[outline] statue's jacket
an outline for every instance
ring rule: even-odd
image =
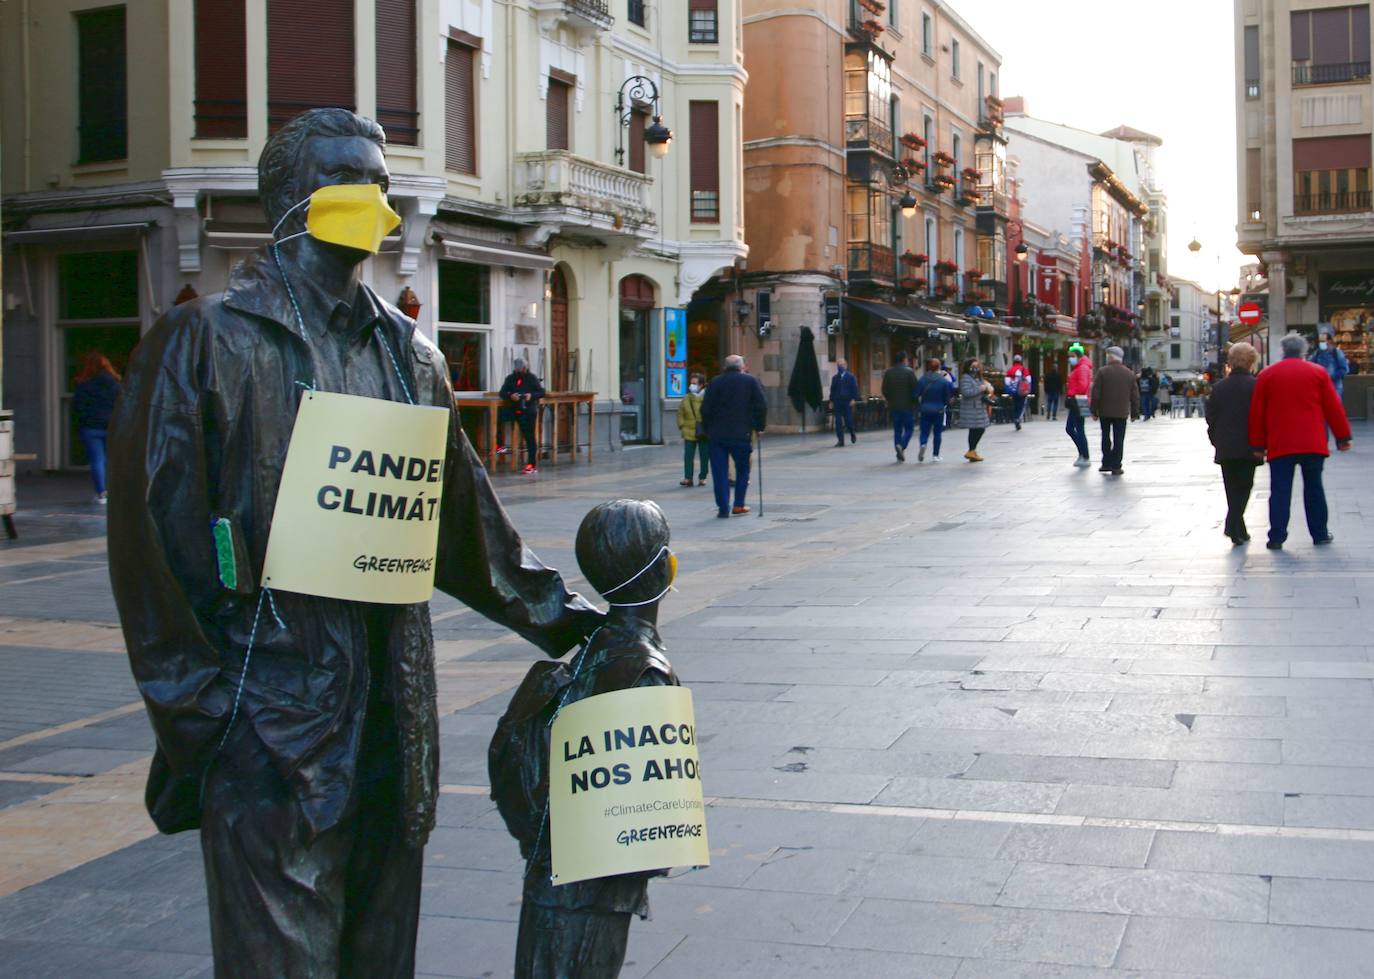
[[[111,579],[132,667],[158,742],[147,786],[147,808],[160,830],[171,833],[199,826],[201,783],[225,738],[251,637],[252,651],[235,723],[248,723],[298,800],[308,839],[334,826],[356,805],[354,776],[370,682],[367,623],[377,606],[276,591],[262,604],[258,588],[276,496],[300,397],[308,384],[322,390],[404,401],[403,374],[416,403],[451,409],[435,585],[556,656],[578,643],[600,616],[521,543],[458,421],[444,359],[408,318],[361,285],[353,315],[355,355],[333,369],[298,323],[278,266],[265,251],[237,266],[225,292],[177,306],[165,315],[136,349],[110,429],[110,495],[108,531]],[[427,603],[389,608],[386,656],[401,757],[402,823],[408,844],[422,845],[434,823],[438,776],[438,733],[432,632]],[[211,526],[222,518],[230,529],[238,580],[224,583]]]

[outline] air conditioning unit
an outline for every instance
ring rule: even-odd
[[[1286,292],[1289,298],[1303,299],[1308,297],[1308,279],[1306,275],[1293,275],[1288,277]]]

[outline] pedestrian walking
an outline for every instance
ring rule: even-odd
[[[924,461],[927,445],[933,441],[932,462],[941,462],[940,449],[947,410],[955,389],[952,381],[947,373],[942,370],[941,362],[937,359],[929,359],[925,365],[925,372],[918,382],[916,396],[920,412],[920,429],[918,455],[918,462]]]
[[[851,444],[856,442],[854,420],[853,403],[859,396],[858,380],[848,369],[845,359],[838,359],[836,363],[836,371],[831,381],[829,397],[834,421],[837,447],[844,446],[844,432],[848,432]]]
[[[688,390],[680,402],[677,414],[677,421],[684,444],[684,477],[680,482],[680,486],[692,486],[694,460],[700,465],[696,485],[704,485],[709,472],[709,441],[703,433],[701,410],[705,378],[696,372],[690,376]]]
[[[718,518],[751,512],[745,502],[749,483],[753,433],[762,433],[766,425],[767,406],[763,387],[757,378],[747,373],[743,356],[732,354],[725,359],[723,372],[710,382],[703,396],[701,416],[709,446],[710,467]],[[730,501],[729,461],[733,461],[735,470],[733,506]]]
[[[1090,466],[1089,448],[1085,432],[1085,421],[1090,411],[1090,396],[1093,380],[1093,369],[1081,344],[1073,342],[1068,349],[1068,361],[1070,370],[1066,385],[1066,431],[1077,449],[1076,467],[1082,468]]]
[[[1249,443],[1249,415],[1256,379],[1253,371],[1259,360],[1258,351],[1250,344],[1242,342],[1231,345],[1228,354],[1229,374],[1215,386],[1205,413],[1209,439],[1215,448],[1214,460],[1221,470],[1227,505],[1224,533],[1236,547],[1251,540],[1243,518],[1252,490],[1256,468],[1261,464],[1255,457]]]
[[[1098,418],[1101,428],[1102,463],[1098,471],[1121,476],[1127,420],[1138,421],[1140,412],[1140,394],[1137,376],[1123,363],[1124,353],[1120,347],[1112,346],[1106,352],[1108,363],[1093,380],[1090,397],[1090,408],[1094,417]]]
[[[1295,470],[1301,468],[1303,476],[1303,501],[1308,530],[1315,545],[1327,545],[1334,539],[1328,529],[1328,510],[1321,479],[1328,448],[1327,428],[1335,435],[1338,451],[1348,451],[1351,446],[1351,428],[1333,382],[1322,367],[1306,361],[1307,341],[1299,334],[1289,334],[1281,339],[1283,359],[1263,370],[1255,383],[1249,417],[1249,445],[1258,457],[1267,457],[1270,472],[1269,529],[1267,549],[1280,550],[1286,540]]]
[[[540,379],[528,370],[526,362],[520,358],[513,360],[513,370],[506,378],[498,392],[503,405],[501,412],[506,420],[515,422],[522,436],[526,450],[527,461],[523,471],[527,475],[537,473],[537,462],[538,450],[536,430],[540,399],[544,398],[545,392]]]
[[[898,462],[905,461],[905,451],[909,444],[915,428],[915,420],[917,376],[908,364],[907,351],[898,351],[895,356],[895,364],[884,373],[882,381],[882,393],[887,403],[892,425],[895,452]]]
[[[1155,413],[1157,402],[1157,393],[1159,389],[1159,380],[1153,368],[1147,366],[1141,370],[1138,383],[1140,390],[1141,414],[1144,421],[1150,421]]]
[[[1333,332],[1328,325],[1319,329],[1318,350],[1312,355],[1311,360],[1326,371],[1334,386],[1338,395],[1343,396],[1343,380],[1350,372],[1350,364],[1345,354],[1338,345]]]
[[[1063,394],[1063,378],[1056,366],[1051,365],[1045,373],[1043,387],[1046,399],[1046,414],[1049,420],[1053,421],[1057,420],[1057,415]]]
[[[989,424],[992,387],[983,377],[982,364],[976,357],[966,362],[958,383],[959,397],[959,423],[968,429],[968,449],[963,456],[970,462],[980,462],[984,459],[976,450]]]
[[[1006,373],[1004,380],[1006,392],[1013,398],[1013,420],[1016,430],[1021,430],[1027,401],[1031,392],[1032,379],[1030,371],[1024,366],[1022,355],[1016,354],[1013,359],[1013,365]]]
[[[96,496],[94,502],[101,505],[107,504],[107,431],[120,389],[120,376],[106,356],[93,348],[84,355],[81,369],[75,377],[72,407],[78,430],[78,435],[85,449]]]

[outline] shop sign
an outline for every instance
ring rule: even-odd
[[[665,396],[669,398],[681,398],[687,394],[687,313],[686,309],[666,308],[664,312]]]
[[[1322,275],[1320,293],[1320,305],[1325,316],[1325,310],[1358,307],[1374,307],[1374,272],[1361,272],[1338,275]]]

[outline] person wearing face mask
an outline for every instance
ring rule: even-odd
[[[959,380],[959,421],[968,431],[968,449],[964,455],[969,462],[981,462],[984,458],[975,451],[989,424],[989,406],[991,402],[992,385],[984,379],[981,362],[976,357],[966,362]]]
[[[829,397],[834,417],[836,439],[835,447],[842,447],[844,443],[844,431],[848,432],[851,444],[856,442],[854,420],[853,403],[859,396],[857,378],[847,369],[847,362],[840,358],[836,363],[836,372],[832,378]]]
[[[1350,365],[1346,356],[1336,343],[1333,333],[1324,328],[1319,335],[1318,348],[1309,359],[1326,371],[1339,395],[1343,396],[1343,380],[1350,372]]]
[[[688,487],[693,485],[693,467],[695,458],[699,465],[699,472],[696,485],[704,485],[709,473],[709,443],[702,426],[701,408],[705,379],[701,373],[695,373],[691,375],[687,394],[682,398],[677,411],[677,422],[684,444],[684,478],[679,482],[681,486]]]
[[[433,639],[428,600],[410,604],[323,596],[329,587],[305,578],[306,591],[263,584],[274,516],[315,506],[316,497],[283,480],[288,445],[310,454],[354,435],[318,415],[320,400],[364,411],[375,401],[378,431],[442,411],[441,452],[423,483],[436,502],[437,547],[426,560],[435,586],[558,657],[596,630],[605,617],[532,554],[512,526],[458,420],[444,357],[411,320],[362,282],[362,265],[400,221],[386,202],[385,135],[376,123],[343,109],[314,109],[290,119],[266,143],[259,162],[259,191],[275,240],[234,268],[225,291],[176,305],[145,335],[132,357],[110,426],[109,566],[130,663],[157,737],[145,804],[162,833],[199,830],[205,869],[215,975],[254,979],[301,976],[404,979],[414,974],[423,848],[437,816],[439,738]],[[326,431],[296,439],[296,419],[309,416]],[[340,520],[365,520],[360,507],[340,512]]]
[[[1070,370],[1066,387],[1066,431],[1076,447],[1078,454],[1074,466],[1082,468],[1090,466],[1089,446],[1085,432],[1085,419],[1090,414],[1089,403],[1093,380],[1093,369],[1081,344],[1075,343],[1068,348]]]

